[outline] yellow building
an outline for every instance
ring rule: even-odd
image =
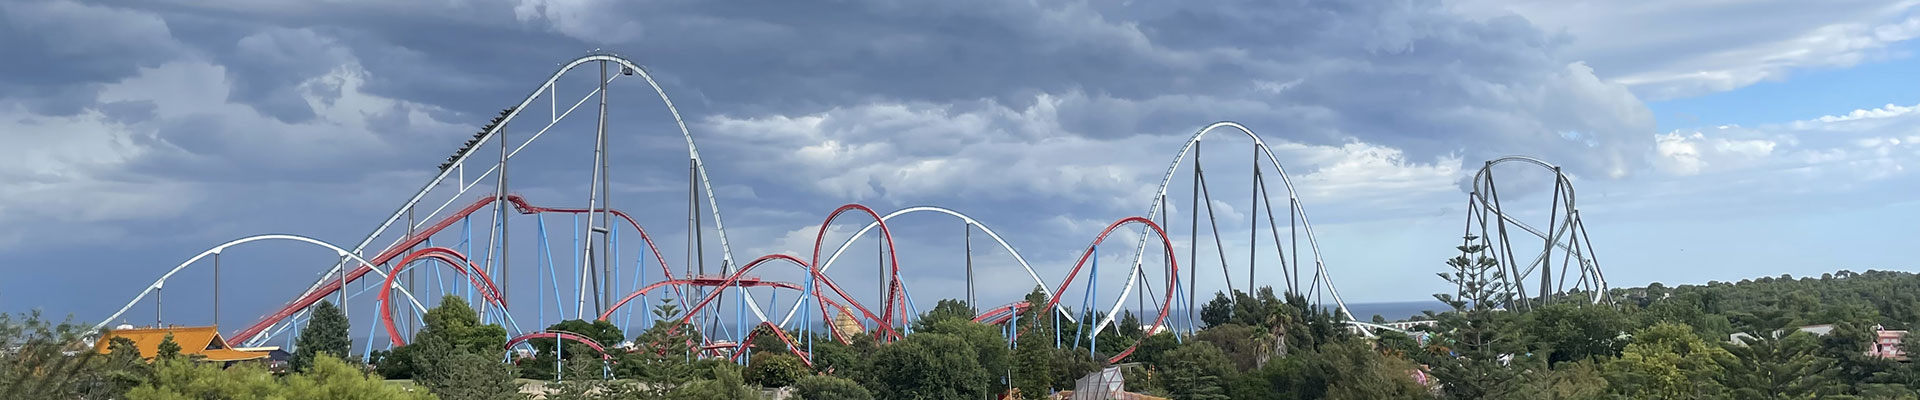
[[[259,351],[240,351],[230,347],[214,326],[194,327],[171,326],[162,328],[142,328],[116,329],[108,332],[95,343],[96,351],[102,354],[110,353],[111,339],[118,337],[130,339],[135,345],[144,359],[151,360],[158,354],[159,346],[170,333],[175,343],[179,345],[181,355],[211,362],[227,362],[265,359],[270,356],[269,352]]]
[[[833,323],[831,327],[840,335],[844,337],[850,337],[856,334],[861,333],[865,330],[860,323],[842,306],[832,319]]]

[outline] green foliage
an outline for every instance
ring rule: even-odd
[[[368,355],[368,362],[373,365],[376,373],[387,379],[413,379],[418,369],[415,364],[415,360],[419,358],[413,354],[418,350],[419,346],[402,346],[387,350],[375,350]]]
[[[589,321],[576,319],[559,322],[548,327],[545,331],[557,331],[573,333],[586,337],[605,347],[612,347],[625,341],[626,337],[619,327],[611,322],[598,320]],[[557,339],[539,338],[527,341],[537,349],[552,349]],[[598,357],[598,352],[580,353],[592,357]],[[573,358],[570,353],[567,358]]]
[[[1024,298],[1031,306],[1018,316],[1015,345],[1012,356],[1011,385],[1019,390],[1023,398],[1041,398],[1051,392],[1054,373],[1051,352],[1054,346],[1053,325],[1053,310],[1046,308],[1047,298],[1041,288],[1037,286]]]
[[[1512,397],[1526,399],[1596,400],[1607,398],[1608,383],[1603,377],[1599,364],[1591,360],[1580,360],[1555,364],[1550,368],[1544,368],[1538,363],[1528,366],[1532,368],[1528,374],[1523,374],[1520,387]]]
[[[568,362],[575,360],[591,360],[597,365],[601,357],[601,353],[590,346],[570,339],[536,338],[527,341],[528,345],[536,350],[534,358],[519,360],[518,374],[521,378],[544,380],[555,379],[555,366],[564,364],[556,359],[556,354]],[[581,335],[605,348],[610,348],[626,339],[618,326],[606,321],[589,321],[576,319],[564,321],[549,326],[545,331],[552,332],[566,332]]]
[[[163,341],[157,345],[156,356],[156,360],[171,360],[180,359],[182,348],[174,339],[173,333],[168,333],[163,339]]]
[[[1635,399],[1700,399],[1727,398],[1727,387],[1721,383],[1727,366],[1737,363],[1732,354],[1717,346],[1706,343],[1687,325],[1662,323],[1635,332],[1632,342],[1627,345],[1620,358],[1610,361],[1605,368],[1605,374],[1613,393]]]
[[[478,316],[465,301],[456,296],[448,295],[424,315],[425,326],[417,335],[414,344],[397,348],[382,359],[383,363],[399,363],[393,368],[376,368],[383,375],[405,369],[420,386],[442,390],[472,390],[484,393],[493,393],[512,378],[512,374],[500,375],[508,367],[484,364],[503,358],[505,353],[506,331],[498,325],[480,325]]]
[[[340,360],[324,354],[317,357],[307,371],[291,374],[283,379],[277,379],[256,363],[243,363],[224,369],[217,365],[180,360],[163,360],[158,362],[153,382],[130,390],[125,397],[131,400],[245,399],[321,400],[326,399],[370,400],[381,399],[431,399],[435,397],[422,391],[410,391],[403,386],[389,385]]]
[[[872,396],[868,390],[851,380],[829,376],[807,376],[799,380],[793,385],[795,396],[801,400],[873,400]]]
[[[0,314],[0,398],[97,399],[120,399],[128,389],[146,383],[152,374],[131,341],[121,339],[107,344],[114,352],[103,355],[96,352],[80,339],[91,332],[69,320],[57,324],[43,319],[40,313],[36,311],[18,316]]]
[[[1141,338],[1144,333],[1142,322],[1139,317],[1133,314],[1131,310],[1123,310],[1115,325],[1115,331],[1122,337],[1130,339],[1136,339]]]
[[[543,400],[612,400],[621,399],[629,395],[628,390],[632,386],[616,381],[602,380],[604,363],[592,358],[583,357],[571,359],[565,362],[564,380],[546,385],[548,389]]]
[[[802,377],[809,375],[809,369],[802,360],[797,357],[783,353],[754,354],[745,372],[745,382],[765,387],[784,387],[792,385]]]
[[[1164,365],[1163,360],[1164,355],[1180,346],[1180,339],[1175,337],[1174,333],[1170,331],[1145,337],[1132,354],[1125,361],[1137,362],[1153,366]]]
[[[674,391],[702,374],[711,374],[713,366],[694,363],[694,347],[699,341],[691,326],[683,323],[677,318],[679,313],[672,299],[663,298],[653,311],[656,317],[654,325],[641,333],[635,340],[635,348],[632,352],[619,355],[614,374],[623,378],[633,379],[636,383],[634,396],[644,399],[673,399]]]
[[[976,315],[976,311],[964,301],[956,299],[942,299],[930,310],[922,314],[914,324],[913,329],[916,332],[927,330],[933,325],[942,321],[953,319],[968,321],[972,320]]]
[[[964,339],[953,335],[932,333],[916,333],[896,342],[880,348],[874,359],[867,386],[881,399],[970,399],[983,397],[987,393],[989,374],[980,366],[973,346]]]
[[[1461,399],[1506,398],[1517,389],[1519,371],[1508,367],[1503,360],[1521,352],[1521,346],[1504,332],[1510,324],[1511,313],[1496,311],[1496,306],[1507,303],[1505,277],[1497,260],[1485,254],[1486,246],[1474,243],[1476,236],[1466,236],[1463,245],[1456,247],[1461,254],[1445,262],[1455,271],[1439,275],[1459,288],[1455,294],[1436,294],[1435,298],[1451,306],[1453,311],[1433,316],[1437,321],[1430,347],[1416,356],[1421,362],[1430,366],[1433,376],[1440,381],[1443,397]]]
[[[1611,306],[1590,304],[1583,302],[1559,302],[1538,307],[1522,315],[1516,324],[1519,335],[1534,356],[1543,356],[1551,363],[1579,360],[1614,358],[1625,344],[1623,334],[1632,327],[1626,316]]]
[[[1416,367],[1406,359],[1384,355],[1361,340],[1343,340],[1290,356],[1233,380],[1230,389],[1234,399],[1420,399],[1431,397],[1427,389],[1412,380],[1411,373]]]
[[[1197,333],[1195,340],[1209,343],[1228,355],[1233,367],[1239,370],[1252,370],[1258,368],[1258,363],[1264,358],[1254,341],[1256,337],[1255,328],[1235,323],[1226,323],[1207,328]]]
[[[296,340],[295,351],[289,361],[289,366],[296,371],[305,371],[319,354],[326,354],[336,358],[344,358],[349,355],[352,343],[349,337],[350,324],[344,313],[330,301],[323,300],[312,308],[310,320]]]
[[[1200,319],[1203,324],[1203,328],[1208,328],[1233,322],[1233,299],[1223,292],[1216,292],[1216,296],[1202,307],[1200,311]]]
[[[445,399],[503,400],[527,398],[520,393],[521,385],[515,381],[515,373],[511,367],[501,362],[500,357],[461,351],[440,344],[417,348],[423,356],[415,360],[422,374],[416,380],[430,392]]]
[[[738,368],[733,368],[731,364],[704,364],[710,366],[706,369],[711,377],[690,382],[675,389],[668,398],[694,400],[729,400],[754,399],[760,397],[753,390],[746,386]]]
[[[832,334],[824,333],[819,333],[814,336],[811,345],[811,353],[814,369],[818,372],[837,375],[844,378],[853,379],[852,375],[857,373],[860,364],[868,359],[854,350],[853,346],[842,343],[832,338]],[[869,338],[864,335],[856,335],[853,340],[871,342]],[[808,343],[803,340],[795,343],[804,350]]]
[[[415,337],[416,345],[446,345],[457,351],[480,354],[503,354],[507,336],[505,328],[492,324],[482,325],[476,312],[460,297],[452,295],[444,296],[438,305],[428,311],[424,317],[425,327]]]
[[[927,333],[952,335],[965,341],[973,348],[980,366],[992,378],[989,387],[989,392],[1003,392],[1007,385],[998,378],[1008,373],[1010,366],[1011,353],[1007,348],[1005,339],[996,327],[974,322],[970,318],[964,319],[954,318],[940,321],[929,326],[925,330],[916,331],[915,334]]]
[[[1195,341],[1187,344],[1166,354],[1166,369],[1167,389],[1174,399],[1183,400],[1228,400],[1224,386],[1226,379],[1233,376],[1232,363],[1220,349],[1207,342]]]
[[[1810,333],[1795,331],[1783,338],[1774,338],[1771,332],[1750,333],[1751,338],[1743,340],[1743,345],[1724,346],[1739,362],[1730,366],[1727,375],[1728,385],[1735,399],[1790,399],[1833,396],[1847,393],[1851,389],[1840,380],[1837,361],[1819,356],[1820,344],[1818,338]]]
[[[749,343],[754,354],[788,354],[789,350],[787,344],[783,342],[770,326],[762,325],[754,328],[752,332],[753,336]]]
[[[1101,370],[1104,366],[1106,357],[1089,354],[1086,349],[1074,348],[1059,348],[1052,351],[1050,361],[1053,373],[1051,387],[1060,390],[1073,389],[1075,381],[1091,373]]]

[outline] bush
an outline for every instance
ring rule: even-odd
[[[764,387],[781,387],[790,386],[803,377],[809,374],[809,370],[800,359],[794,356],[783,354],[762,354],[753,356],[746,372],[746,382]]]
[[[872,396],[869,391],[850,380],[831,376],[808,376],[798,380],[794,385],[795,395],[802,400],[871,400]]]

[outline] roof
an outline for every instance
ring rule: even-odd
[[[112,338],[123,337],[132,340],[144,359],[150,360],[157,355],[159,346],[170,333],[180,347],[182,355],[196,355],[204,357],[204,360],[219,362],[261,359],[269,357],[269,352],[247,351],[234,350],[230,347],[214,326],[192,327],[173,326],[161,328],[113,329],[96,342],[96,351],[104,354],[112,352],[109,347]]]

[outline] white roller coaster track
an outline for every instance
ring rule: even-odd
[[[1220,121],[1208,125],[1199,130],[1187,141],[1168,168],[1159,186],[1146,217],[1153,218],[1159,213],[1167,195],[1168,188],[1180,166],[1194,146],[1207,134],[1219,128],[1230,128],[1243,133],[1251,139],[1271,166],[1279,173],[1290,201],[1289,212],[1296,213],[1308,240],[1315,269],[1314,284],[1324,284],[1336,303],[1341,314],[1352,317],[1328,275],[1311,225],[1303,207],[1298,200],[1297,194],[1284,168],[1261,138],[1250,129],[1236,122]],[[1094,331],[1099,331],[1114,321],[1134,287],[1142,270],[1145,249],[1149,236],[1143,233],[1135,249],[1135,259],[1125,287],[1105,318],[1095,324]],[[1184,288],[1190,292],[1196,288]]]
[[[216,255],[233,246],[259,241],[278,240],[292,241],[316,245],[333,250],[342,258],[357,262],[364,266],[373,264],[347,250],[324,241],[303,236],[287,234],[264,234],[241,238],[215,246],[177,265],[148,286],[125,305],[93,327],[93,331],[98,331],[122,316],[149,293],[161,289],[165,282],[174,275],[189,266],[209,256]],[[403,287],[396,284],[391,289],[397,289],[423,314],[427,310],[414,296]],[[386,273],[375,268],[371,271],[377,274],[383,279],[386,277]]]
[[[562,66],[540,86],[517,105],[494,127],[476,139],[475,143],[486,143],[544,94],[551,98],[556,95],[554,85],[563,75],[577,67],[592,62],[612,62],[644,79],[663,102],[687,144],[690,157],[693,161],[710,210],[722,249],[722,262],[730,273],[736,268],[713,188],[690,131],[671,100],[652,75],[639,65],[618,55],[608,54],[594,54],[570,61]],[[449,197],[448,201],[418,220],[430,220],[474,186],[465,183],[465,162],[476,152],[468,151],[457,155],[450,167],[441,171],[381,224],[352,249],[353,253],[360,254],[389,229],[451,175],[458,173],[462,182],[457,193]],[[508,155],[509,159],[556,124],[558,120],[572,112],[572,107],[564,114],[559,113],[556,106],[546,127],[520,144]],[[301,298],[317,290],[335,274],[344,273],[345,263],[339,263],[301,293]],[[475,186],[500,168],[497,164],[472,179]],[[272,335],[257,335],[246,342],[251,345],[262,343]],[[299,319],[296,314],[279,323],[290,323]],[[386,247],[397,245],[403,238],[397,238]],[[596,88],[587,98],[599,92]],[[758,315],[759,309],[756,305],[752,307]],[[611,80],[616,79],[622,74],[615,74]],[[748,304],[754,304],[749,296]],[[583,98],[575,107],[587,99]]]

